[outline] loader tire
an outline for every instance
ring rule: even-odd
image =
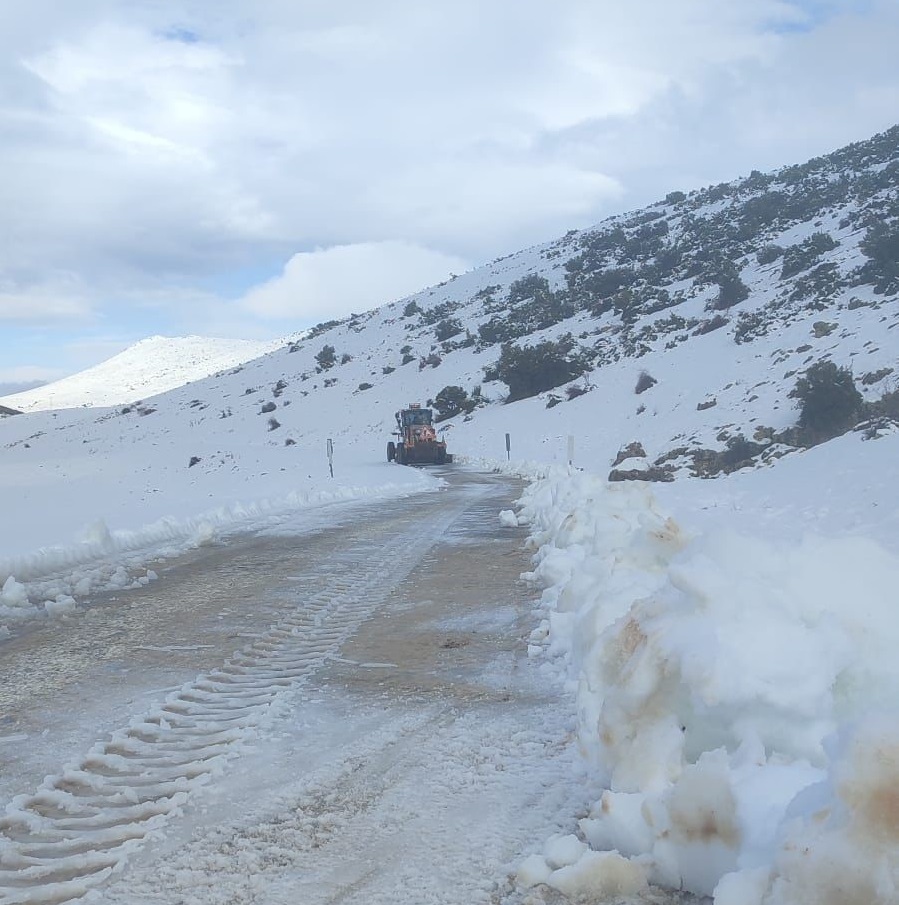
[[[396,445],[393,441],[387,442],[387,461],[392,462],[396,457]]]

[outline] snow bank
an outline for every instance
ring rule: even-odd
[[[568,471],[561,471],[560,466],[537,461],[526,460],[522,461],[512,461],[472,455],[456,454],[453,459],[457,463],[466,465],[475,469],[521,478],[531,481],[542,479],[554,474],[562,474]]]
[[[76,601],[99,591],[140,587],[155,579],[157,574],[146,565],[161,556],[172,556],[215,541],[221,536],[240,531],[254,530],[274,524],[297,513],[333,503],[388,498],[438,487],[419,481],[414,486],[408,483],[352,486],[339,485],[331,489],[311,489],[291,492],[279,497],[230,504],[187,517],[167,517],[132,530],[110,530],[102,519],[84,529],[80,542],[66,545],[49,546],[30,553],[0,558],[0,638],[8,632],[7,625],[24,621],[42,614],[61,615],[75,609]]]
[[[885,903],[899,901],[899,731],[894,713],[899,691],[899,621],[895,614],[899,560],[870,539],[809,537],[790,547],[731,533],[689,537],[658,505],[648,487],[608,483],[588,474],[556,472],[526,489],[517,517],[530,523],[537,554],[530,578],[543,584],[541,625],[532,634],[530,652],[547,656],[544,668],[561,674],[577,692],[580,743],[589,766],[608,789],[579,827],[589,847],[564,870],[576,875],[581,858],[589,858],[591,882],[606,889],[597,852],[617,851],[653,882],[715,897],[717,905],[818,905],[840,902]],[[553,882],[560,868],[547,852],[523,865],[522,883]],[[620,859],[606,860],[607,870],[620,876]]]

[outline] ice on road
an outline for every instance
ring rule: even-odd
[[[454,478],[445,492],[343,513],[340,525],[303,534],[274,532],[160,567],[160,581],[147,588],[97,601],[60,632],[47,625],[6,642],[3,702],[7,744],[0,746],[4,797],[13,799],[0,823],[0,902],[57,903],[78,899],[107,903],[490,902],[517,895],[506,879],[525,855],[541,847],[548,834],[573,832],[577,807],[595,794],[577,774],[572,702],[525,657],[534,601],[517,576],[528,567],[521,529],[501,526],[498,516],[518,491],[508,480],[469,475]]]

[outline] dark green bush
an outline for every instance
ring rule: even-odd
[[[757,262],[761,265],[766,265],[774,262],[784,254],[784,248],[776,244],[769,244],[760,249],[756,254]]]
[[[718,276],[719,293],[710,306],[710,310],[728,310],[734,305],[748,298],[750,293],[749,289],[741,279],[737,270],[734,268],[723,273]]]
[[[899,221],[888,225],[877,221],[868,230],[865,238],[860,244],[860,248],[869,259],[862,269],[862,274],[874,283],[875,292],[879,294],[891,293],[899,290]]]
[[[320,370],[327,370],[334,366],[336,362],[336,351],[334,347],[330,345],[324,345],[320,352],[315,355],[315,359]]]
[[[533,346],[523,348],[510,344],[504,345],[496,367],[484,373],[489,373],[509,386],[508,402],[530,397],[573,380],[584,372],[584,364],[571,351],[571,342],[564,339],[557,342],[545,341]]]
[[[455,318],[447,318],[437,323],[435,329],[435,334],[438,341],[444,341],[458,334],[463,330],[460,321]]]
[[[818,260],[822,254],[837,247],[838,243],[827,233],[821,232],[815,232],[804,241],[788,248],[784,251],[781,279],[787,279],[812,267]]]
[[[871,404],[870,408],[873,415],[890,418],[899,422],[899,390],[892,390],[883,394],[880,399]]]
[[[790,396],[798,400],[800,411],[799,426],[811,443],[839,435],[853,426],[864,407],[863,398],[855,385],[852,373],[848,368],[840,367],[826,359],[811,365],[803,376],[798,379]]]
[[[658,381],[645,370],[642,370],[639,375],[635,388],[635,394],[641,394],[655,385]]]
[[[439,391],[434,401],[434,407],[438,413],[438,421],[442,421],[462,413],[471,411],[473,406],[468,394],[461,386],[449,385]]]
[[[508,305],[513,305],[526,299],[538,298],[550,294],[550,288],[547,279],[536,274],[531,274],[514,281],[510,286],[507,296]]]
[[[441,364],[442,360],[441,356],[434,351],[426,356],[422,356],[419,360],[419,370],[422,370],[427,367],[437,368]]]

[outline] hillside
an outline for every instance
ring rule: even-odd
[[[37,524],[33,533],[21,524],[3,548],[11,552],[67,541],[78,527],[102,517],[128,529],[217,504],[278,495],[300,487],[319,486],[325,438],[334,438],[339,462],[393,484],[403,472],[385,463],[394,411],[411,401],[445,400],[444,388],[461,387],[463,411],[440,424],[456,454],[505,460],[504,434],[510,433],[514,461],[566,463],[569,436],[574,437],[574,464],[606,476],[623,448],[639,443],[646,458],[619,463],[619,471],[645,472],[652,462],[662,478],[717,473],[704,450],[745,449],[763,464],[799,446],[770,440],[796,423],[798,411],[790,394],[805,369],[825,359],[852,368],[859,391],[872,403],[896,388],[899,279],[894,248],[899,232],[899,127],[809,163],[685,194],[673,191],[662,203],[498,260],[404,300],[313,329],[297,341],[221,373],[150,399],[147,386],[185,380],[185,358],[206,372],[257,349],[244,344],[152,338],[73,380],[73,400],[85,392],[144,401],[115,409],[38,413],[2,421],[6,490],[16,486],[28,523],[65,489],[118,481],[103,497]],[[504,343],[530,347],[544,342],[564,352],[563,384],[508,403],[509,387],[496,374]],[[853,456],[887,441],[863,442],[895,429],[884,419],[853,441]],[[656,382],[643,392],[635,392],[642,371]],[[35,390],[48,405],[50,387]]]
[[[1,398],[0,402],[14,409],[25,411],[83,407],[98,407],[132,402],[141,398],[158,394],[262,355],[278,346],[278,342],[263,342],[190,336],[186,337],[153,336],[138,342],[117,355],[95,366],[60,380]]]
[[[0,420],[0,490],[7,515],[0,528],[0,639],[30,619],[64,619],[101,588],[127,589],[155,580],[154,562],[245,530],[285,531],[352,518],[354,501],[440,491],[441,470],[403,468],[385,460],[395,411],[412,401],[436,403],[442,432],[461,466],[504,470],[532,480],[517,510],[502,512],[496,530],[528,525],[535,554],[531,580],[540,592],[520,645],[541,678],[576,696],[578,741],[593,788],[605,790],[587,814],[570,815],[579,836],[553,837],[519,866],[518,885],[548,884],[573,895],[653,883],[715,897],[718,905],[802,905],[844,888],[877,905],[895,902],[899,884],[894,822],[882,815],[899,773],[895,710],[899,686],[894,598],[899,563],[899,127],[808,163],[691,192],[501,259],[395,303],[317,327],[274,351],[164,393],[105,408],[31,412]],[[830,373],[815,419],[807,400]],[[334,478],[325,452],[332,439]]]
[[[862,392],[871,400],[894,388],[895,346],[890,341],[896,323],[899,154],[899,129],[800,166],[683,195],[677,192],[650,208],[503,259],[401,303],[332,327],[300,348],[316,352],[324,343],[383,368],[337,367],[327,377],[353,390],[357,380],[395,398],[394,387],[407,382],[411,368],[419,396],[435,397],[444,386],[459,385],[471,395],[480,386],[482,402],[503,402],[509,387],[491,377],[503,343],[562,342],[575,371],[585,370],[584,379],[525,403],[530,430],[517,438],[519,454],[541,458],[552,438],[571,433],[577,437],[578,463],[603,468],[624,444],[639,440],[652,460],[676,449],[724,449],[728,439],[742,433],[759,440],[794,423],[797,413],[789,396],[797,377],[812,363],[826,359],[852,367]],[[453,433],[466,450],[497,454],[508,410],[492,407]],[[638,400],[634,389],[643,370],[658,382]],[[568,402],[573,385],[591,391]],[[583,427],[595,418],[603,421],[602,431]],[[303,371],[317,393],[326,389]],[[564,450],[556,445],[550,457],[563,458]],[[374,331],[377,345],[363,342]]]

